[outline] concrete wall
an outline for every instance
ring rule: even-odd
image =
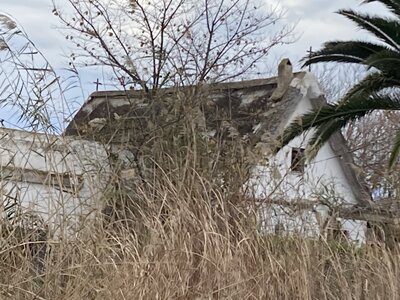
[[[106,149],[97,143],[83,140],[59,137],[8,129],[0,129],[0,168],[1,172],[0,185],[0,192],[4,203],[16,201],[21,207],[24,215],[23,219],[43,221],[52,226],[54,230],[66,229],[79,226],[101,208],[100,198],[109,179],[110,171]],[[6,213],[3,206],[3,214]]]

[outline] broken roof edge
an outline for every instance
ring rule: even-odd
[[[42,141],[45,141],[49,143],[53,143],[58,140],[61,141],[71,142],[76,140],[76,137],[67,136],[58,134],[56,133],[52,133],[40,131],[33,131],[16,128],[14,128],[0,127],[0,140],[6,136],[11,135],[17,135],[21,138],[32,138],[32,137],[36,138],[36,137]],[[85,143],[98,144],[97,142],[88,140],[82,139],[82,142]]]
[[[69,149],[69,150],[74,149],[76,150],[80,148],[91,149],[95,149],[106,152],[105,146],[95,141],[81,138],[75,136],[59,135],[54,133],[31,131],[24,130],[20,129],[0,127],[0,143],[8,139],[12,140],[16,143],[35,145],[40,146],[47,151],[52,150],[57,151]]]
[[[273,77],[247,80],[227,82],[215,83],[198,85],[180,86],[164,88],[158,90],[167,94],[172,93],[179,89],[184,89],[191,88],[199,86],[210,88],[210,90],[220,90],[239,89],[259,86],[273,84],[277,84],[277,76]],[[84,105],[90,102],[93,98],[104,97],[111,97],[130,96],[135,97],[140,96],[145,94],[144,90],[135,90],[126,90],[104,91],[97,91],[92,93],[88,98]],[[296,72],[292,75],[295,78],[304,76],[306,72],[302,71],[300,72]]]
[[[90,115],[102,102],[117,98],[126,98],[127,101],[146,95],[145,90],[116,90],[112,91],[97,91],[92,93],[84,103],[64,130],[63,135],[69,135],[73,134],[76,124],[76,119],[83,119]],[[208,88],[212,91],[219,90],[230,90],[254,87],[266,85],[277,84],[277,76],[268,78],[247,80],[232,82],[227,82],[207,84],[201,85],[202,88]],[[191,85],[193,86],[173,87],[160,89],[159,91],[165,94],[171,94],[179,90],[183,90],[195,87],[197,85]],[[301,79],[307,73],[302,71],[303,72],[297,72],[293,74],[293,78],[297,78]],[[99,99],[102,101],[95,101]]]
[[[352,156],[344,138],[341,133],[336,133],[341,136],[332,138],[328,142],[335,156],[338,156],[338,161],[347,181],[356,200],[359,204],[364,206],[372,204],[372,198],[366,185],[363,181],[355,172],[353,167],[355,164]],[[124,101],[127,104],[146,95],[143,90],[122,90],[118,91],[100,91],[92,93],[72,120],[64,131],[64,135],[76,135],[79,121],[76,124],[76,120],[86,120],[101,104],[108,103],[117,98]],[[302,71],[295,73],[289,91],[300,91],[296,95],[310,100],[313,107],[317,108],[327,103],[323,92],[316,77],[311,73]],[[213,91],[233,90],[247,88],[262,86],[275,85],[277,82],[277,76],[269,78],[231,82],[209,84],[199,85],[203,88]],[[174,87],[158,90],[164,94],[172,94],[180,90],[190,89],[197,86],[188,86],[184,87]],[[283,130],[284,126],[284,119],[279,126],[279,130]],[[295,107],[291,107],[287,112],[293,113]],[[294,96],[287,93],[284,98]],[[296,100],[293,104],[298,104]]]

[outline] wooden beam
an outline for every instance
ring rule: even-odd
[[[384,223],[394,225],[400,225],[400,217],[394,216],[390,216],[388,210],[384,210],[379,204],[367,207],[359,207],[346,205],[338,206],[331,208],[332,212],[336,214],[339,218],[354,220],[365,221],[377,223]],[[265,205],[276,205],[285,207],[295,211],[308,210],[312,210],[316,208],[316,206],[321,206],[326,205],[320,201],[314,200],[294,199],[290,200],[278,199],[264,199],[260,201],[260,199],[252,198],[254,199],[249,198],[248,201],[254,201],[258,207]]]

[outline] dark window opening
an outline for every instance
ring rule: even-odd
[[[291,171],[295,172],[302,173],[304,172],[305,164],[305,149],[301,148],[292,148],[291,161]]]
[[[274,226],[274,230],[276,235],[282,235],[284,233],[285,229],[285,228],[284,224],[283,224],[279,222],[279,223]]]
[[[71,174],[70,173],[66,173],[56,174],[51,173],[49,178],[48,176],[44,182],[44,183],[51,184],[55,189],[60,190],[64,192],[71,193],[75,193],[79,191],[83,186],[83,180],[82,176],[78,175],[75,176],[76,178]]]

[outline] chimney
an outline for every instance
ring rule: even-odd
[[[274,102],[281,100],[283,96],[284,96],[288,89],[293,77],[293,70],[292,65],[289,59],[287,58],[283,58],[285,59],[282,59],[278,67],[277,87],[274,91],[269,100],[271,100]]]

